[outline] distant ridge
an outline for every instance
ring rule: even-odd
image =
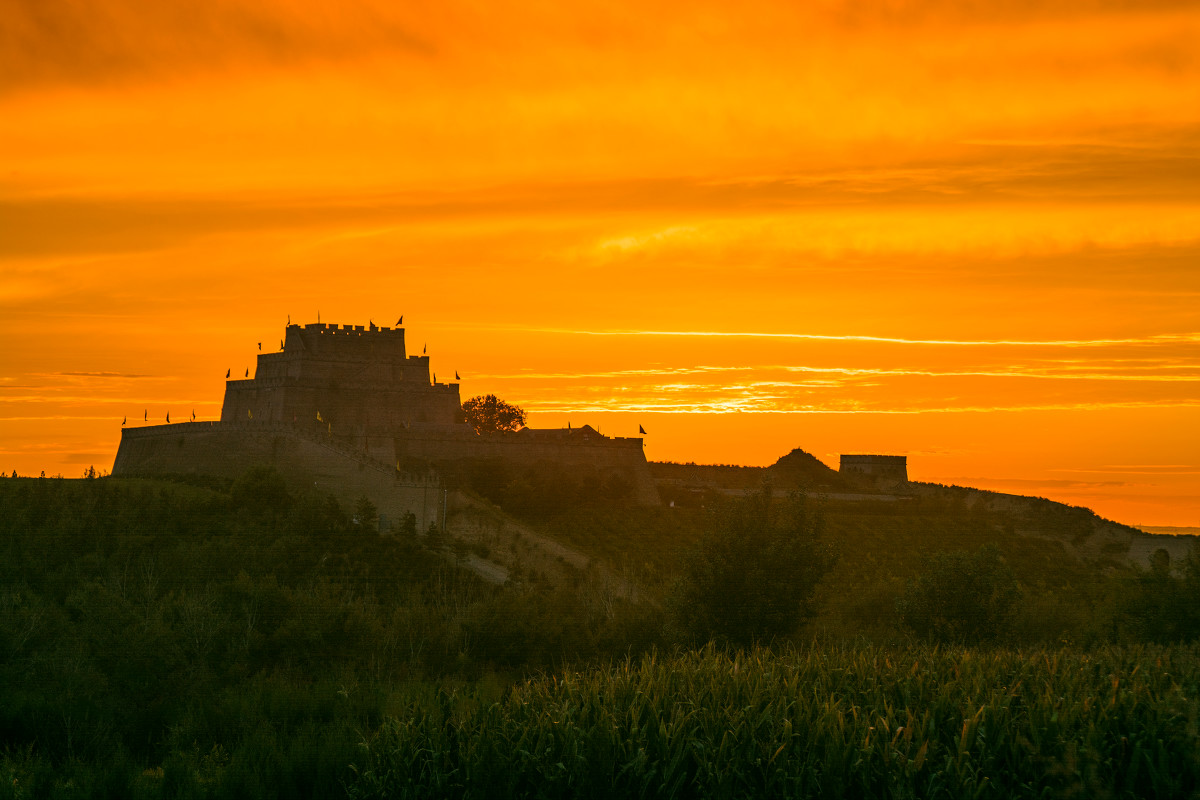
[[[1159,526],[1137,525],[1135,527],[1145,532],[1157,535],[1180,536],[1200,536],[1200,526]]]
[[[971,512],[978,517],[958,520],[968,542],[967,530],[1008,531],[1009,535],[1055,542],[1073,560],[1094,563],[1149,565],[1157,550],[1166,550],[1174,563],[1183,560],[1193,546],[1200,547],[1200,527],[1131,526],[1102,518],[1092,510],[1038,497],[1017,495],[976,488],[911,481],[892,487],[873,487],[841,474],[801,448],[795,448],[768,467],[662,462],[650,462],[649,466],[665,504],[701,507],[717,496],[746,496],[760,491],[765,481],[781,496],[797,491],[821,500],[831,521],[863,514],[879,514],[878,505],[895,503],[908,509],[886,512],[901,520],[905,515],[923,519],[922,524],[933,529],[939,514],[930,510],[943,507],[952,516]],[[887,525],[879,516],[868,528]]]

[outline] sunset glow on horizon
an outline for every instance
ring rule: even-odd
[[[404,313],[409,353],[427,348],[439,382],[461,375],[462,398],[492,392],[525,408],[533,428],[589,424],[612,436],[635,436],[643,425],[648,459],[767,465],[799,446],[836,468],[839,453],[907,454],[911,478],[1049,497],[1131,525],[1200,526],[1200,9],[1195,2],[879,2],[502,5],[262,0],[205,4],[15,0],[0,13],[0,471],[77,477],[90,465],[111,469],[123,417],[131,425],[219,417],[226,371],[240,377],[261,352],[276,352],[286,321],[391,326]]]

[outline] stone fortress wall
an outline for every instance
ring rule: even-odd
[[[403,329],[323,324],[287,325],[281,352],[259,353],[254,377],[228,379],[220,422],[193,422],[125,428],[113,468],[113,475],[203,474],[235,478],[254,465],[270,464],[295,485],[313,485],[349,503],[365,494],[390,521],[412,511],[423,528],[438,519],[448,477],[463,472],[464,466],[479,459],[500,461],[513,472],[535,467],[618,475],[634,487],[636,501],[649,505],[660,502],[639,438],[609,438],[590,428],[533,430],[478,436],[463,419],[458,384],[432,381],[428,356],[407,356]]]
[[[420,531],[441,520],[444,484],[436,471],[406,473],[330,440],[275,423],[187,422],[125,429],[112,472],[116,475],[207,475],[235,479],[255,466],[274,466],[292,487],[305,486],[335,496],[343,507],[351,510],[360,496],[368,496],[389,522],[400,520],[408,513],[414,513]]]

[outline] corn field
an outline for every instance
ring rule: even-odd
[[[406,702],[363,745],[347,790],[351,797],[547,798],[570,797],[870,797],[895,798],[1064,797],[1191,797],[1200,794],[1200,751],[1197,726],[1200,649],[1135,648],[1082,652],[863,647],[729,654],[711,648],[667,657],[659,654],[606,667],[545,676],[516,685],[497,702],[487,702],[476,689],[442,690]]]

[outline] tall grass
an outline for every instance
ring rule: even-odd
[[[1069,651],[981,651],[927,648],[887,649],[865,646],[773,654],[767,651],[730,655],[712,649],[545,677],[518,684],[499,702],[485,702],[471,690],[445,691],[405,707],[366,742],[347,790],[352,797],[946,797],[1188,797],[1200,789],[1200,739],[1197,734],[1199,662],[1197,649],[1118,648],[1089,654]]]

